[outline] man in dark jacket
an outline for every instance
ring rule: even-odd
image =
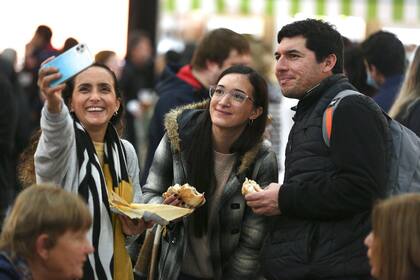
[[[300,100],[295,109],[294,124],[289,136],[286,150],[285,175],[283,184],[272,183],[266,190],[246,196],[247,203],[255,213],[271,216],[272,226],[262,252],[262,268],[267,279],[326,279],[343,280],[370,279],[368,261],[363,241],[370,230],[370,216],[372,204],[385,193],[386,175],[386,143],[388,135],[388,127],[385,119],[373,101],[367,96],[348,96],[341,101],[334,114],[330,149],[325,145],[322,135],[322,119],[323,113],[330,102],[341,91],[354,88],[343,74],[343,47],[341,35],[329,24],[319,20],[307,19],[284,26],[278,34],[278,44],[275,56],[277,61],[275,72],[284,96]]]
[[[224,28],[219,28],[210,32],[201,40],[194,53],[191,64],[181,67],[177,67],[172,65],[168,65],[156,87],[156,91],[160,98],[155,107],[154,114],[151,120],[149,128],[149,137],[148,150],[144,169],[141,181],[141,185],[145,184],[155,151],[164,134],[164,117],[170,110],[179,106],[202,101],[208,98],[208,89],[210,85],[214,85],[221,72],[232,65],[241,64],[247,65],[251,62],[250,47],[248,42],[245,37],[231,30]]]

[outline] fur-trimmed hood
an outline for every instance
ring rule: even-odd
[[[189,111],[196,114],[204,110],[208,110],[210,101],[206,99],[205,101],[194,103],[179,107],[170,111],[165,117],[164,125],[165,127],[166,133],[170,141],[172,150],[175,152],[181,152],[181,142],[182,140],[179,131],[179,127],[185,122],[191,119],[191,117],[181,118],[179,117]],[[238,174],[242,173],[248,169],[254,161],[258,153],[263,146],[269,146],[265,143],[263,137],[260,142],[251,149],[246,152],[240,160],[240,165],[238,170]],[[184,130],[187,127],[183,126]]]

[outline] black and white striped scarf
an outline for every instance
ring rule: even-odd
[[[95,249],[94,253],[89,255],[84,268],[84,279],[113,279],[114,271],[114,235],[111,213],[108,200],[106,180],[92,141],[89,135],[79,121],[75,117],[74,126],[76,138],[77,155],[79,167],[79,182],[78,193],[84,198],[88,205],[93,216],[93,224],[88,237]],[[105,136],[104,155],[104,164],[108,165],[112,177],[113,187],[118,186],[121,181],[129,182],[126,160],[126,152],[120,139],[114,127],[109,123]]]

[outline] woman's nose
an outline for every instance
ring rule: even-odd
[[[219,103],[220,104],[225,105],[229,105],[230,103],[231,97],[229,93],[227,92],[220,98]]]

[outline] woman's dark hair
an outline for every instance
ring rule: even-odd
[[[94,67],[99,67],[104,69],[109,72],[112,77],[114,84],[114,88],[116,95],[120,100],[120,106],[118,110],[116,115],[113,115],[110,121],[116,128],[120,133],[123,127],[123,119],[122,117],[124,113],[123,100],[122,92],[118,85],[118,80],[114,72],[110,68],[103,64],[99,63],[94,63],[87,69]],[[62,93],[62,96],[67,107],[70,108],[70,101],[74,88],[74,81],[77,75],[66,82],[66,86]]]
[[[191,140],[193,139],[186,149],[188,167],[190,171],[187,175],[188,183],[194,186],[201,192],[205,192],[209,198],[214,192],[213,185],[215,182],[212,134],[212,125],[209,110],[205,110],[197,119]],[[242,158],[243,155],[262,141],[267,120],[268,110],[268,93],[266,81],[256,71],[249,67],[241,65],[235,65],[222,72],[217,81],[218,83],[223,76],[230,74],[241,74],[247,77],[253,88],[252,96],[254,100],[254,108],[262,107],[262,114],[252,122],[248,123],[241,135],[233,144],[230,150],[231,153],[236,153],[238,158]],[[195,236],[201,236],[207,231],[208,215],[209,209],[207,203],[196,210],[192,217]],[[237,163],[233,168],[235,170],[239,167]]]

